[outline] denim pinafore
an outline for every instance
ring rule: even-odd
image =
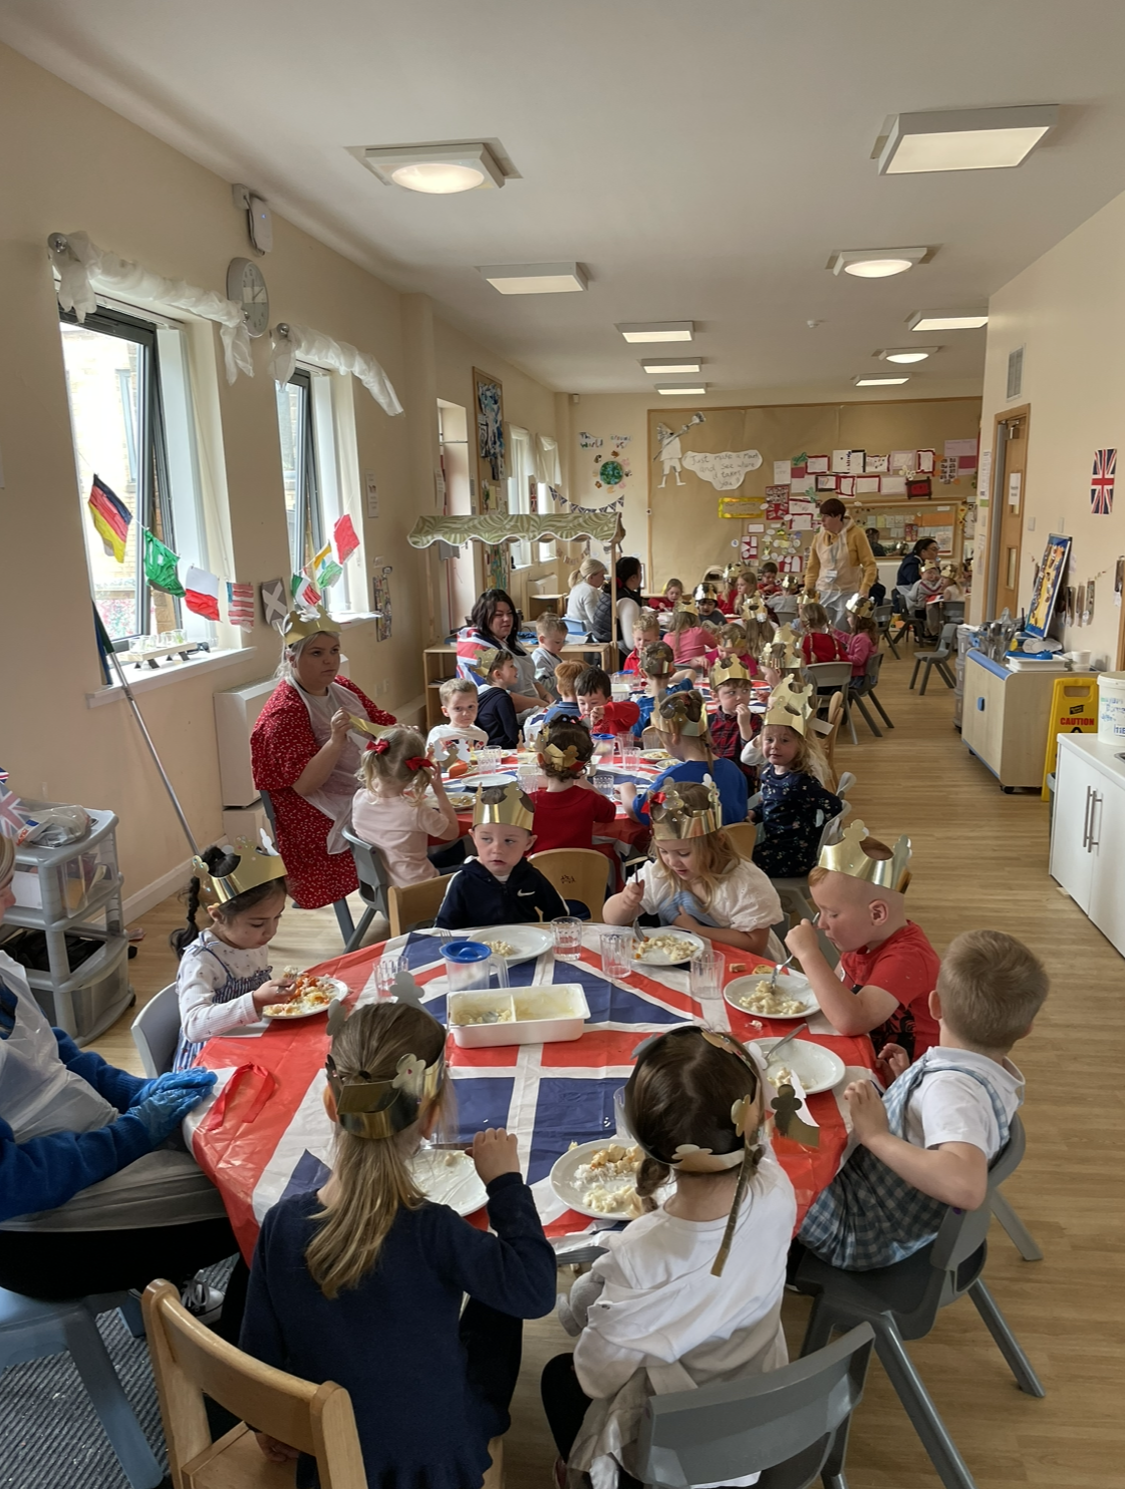
[[[205,946],[200,953],[214,957],[226,975],[225,980],[215,991],[212,1003],[230,1002],[246,993],[256,991],[271,979],[271,967],[266,967],[246,976],[235,976],[211,946]],[[204,1042],[186,1042],[181,1031],[173,1066],[174,1071],[190,1069]]]

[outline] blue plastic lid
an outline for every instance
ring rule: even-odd
[[[470,940],[446,942],[442,952],[444,957],[459,963],[474,963],[488,959],[492,954],[491,949],[483,943]]]

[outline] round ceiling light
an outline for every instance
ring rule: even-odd
[[[884,360],[902,364],[911,364],[925,360],[930,356],[930,352],[920,351],[887,353]]]
[[[889,277],[907,271],[914,265],[911,259],[887,257],[850,262],[844,265],[844,271],[850,275],[869,278]]]
[[[392,177],[396,184],[408,189],[429,194],[453,194],[473,189],[481,185],[485,178],[483,171],[459,164],[442,162],[424,162],[402,166],[392,172]]]

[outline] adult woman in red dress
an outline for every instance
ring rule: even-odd
[[[381,710],[349,679],[338,677],[341,657],[339,630],[323,612],[308,620],[291,613],[283,630],[284,644],[279,684],[263,708],[250,738],[255,787],[269,793],[274,815],[277,848],[285,863],[289,888],[297,907],[313,909],[339,901],[359,886],[353,859],[342,833],[350,824],[357,770],[366,738],[350,724],[350,715],[364,716],[379,725],[395,724],[394,716]]]

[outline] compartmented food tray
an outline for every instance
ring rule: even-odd
[[[590,1011],[582,985],[564,983],[506,990],[451,993],[448,998],[448,1020],[455,1042],[462,1048],[571,1041],[582,1035]]]

